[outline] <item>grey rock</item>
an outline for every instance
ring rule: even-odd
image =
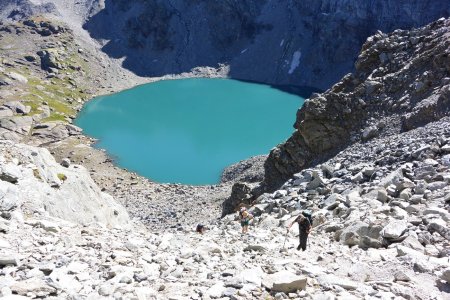
[[[450,154],[448,154],[443,156],[442,155],[441,161],[444,166],[449,167],[450,167]],[[447,146],[450,148],[450,145]]]
[[[28,83],[28,79],[24,76],[15,72],[10,72],[6,74],[8,75],[7,76],[15,81],[19,82],[20,83],[24,84]]]
[[[394,171],[390,173],[384,178],[381,181],[381,185],[386,188],[391,185],[397,186],[400,182],[404,177],[402,168],[399,168]]]
[[[373,138],[378,136],[379,132],[377,127],[369,127],[365,129],[364,130],[362,134],[362,139],[363,141],[367,141]]]
[[[434,191],[442,189],[448,186],[448,183],[443,181],[438,181],[436,182],[432,182],[427,185],[427,189],[431,190],[429,191]]]
[[[441,275],[440,278],[448,283],[450,283],[450,268],[448,268],[444,270]]]
[[[409,202],[413,204],[417,204],[422,203],[420,202],[424,199],[423,196],[424,195],[418,194],[414,195],[409,199]]]
[[[407,225],[406,221],[400,220],[395,220],[388,223],[381,231],[381,236],[386,239],[397,239],[405,233],[407,229]]]
[[[294,274],[288,271],[280,271],[273,274],[266,276],[263,280],[263,285],[269,289],[274,292],[281,292],[288,293],[295,292],[298,290],[303,290],[306,288],[307,278],[300,276]]]
[[[409,201],[412,196],[412,190],[409,188],[407,188],[400,192],[399,197],[404,200],[407,201]]]
[[[424,194],[427,188],[427,183],[425,181],[421,180],[419,182],[418,180],[416,187],[414,189],[415,194]]]
[[[8,108],[4,106],[0,106],[0,118],[9,117],[13,116],[13,111]]]
[[[359,183],[363,181],[364,180],[364,176],[362,172],[359,172],[351,178],[352,181],[356,183]]]
[[[61,164],[62,166],[67,168],[70,167],[71,162],[69,158],[64,158],[61,162]]]
[[[325,183],[324,179],[320,176],[318,172],[314,171],[312,175],[313,176],[313,180],[307,184],[306,189],[308,190],[312,190],[317,189],[317,188],[325,185]]]
[[[450,221],[450,213],[446,210],[442,208],[436,207],[428,207],[423,211],[423,215],[438,215],[444,219],[446,221]]]
[[[12,116],[14,117],[10,117],[2,118],[0,120],[0,127],[16,133],[19,134],[24,135],[28,134],[32,127],[33,120],[32,117],[26,116],[21,117],[17,116]]]
[[[364,176],[371,177],[374,173],[375,175],[376,169],[376,168],[372,166],[367,166],[363,168],[362,172]]]
[[[333,193],[328,197],[321,203],[321,207],[325,208],[328,210],[332,210],[335,208],[341,203],[345,202],[345,198],[341,195],[336,193]]]
[[[383,227],[376,225],[369,225],[363,222],[355,222],[343,230],[340,236],[340,242],[345,245],[352,246],[359,246],[363,248],[377,248],[381,247],[381,237],[380,233]]]
[[[433,219],[428,225],[428,230],[431,232],[435,232],[439,233],[442,237],[449,241],[450,241],[450,230],[446,222],[440,219]]]
[[[388,199],[388,195],[386,190],[384,189],[379,189],[378,192],[377,196],[377,200],[378,200],[383,203],[385,203]]]
[[[45,230],[45,231],[52,232],[56,233],[60,231],[60,230],[59,226],[55,223],[48,221],[44,220],[40,220],[35,223],[35,226],[39,227]]]
[[[347,290],[356,290],[358,287],[358,283],[349,279],[340,277],[330,274],[328,275],[319,276],[318,280],[321,285],[326,286],[330,286],[336,285],[334,286],[339,286]]]
[[[395,282],[396,281],[410,282],[411,280],[411,279],[407,274],[402,271],[398,271],[394,273]]]
[[[244,251],[249,251],[266,252],[267,250],[267,248],[263,246],[259,245],[249,245],[244,248]]]
[[[19,167],[11,163],[8,163],[1,166],[0,167],[0,180],[1,180],[15,184],[22,177],[21,172]]]
[[[427,166],[425,166],[417,168],[414,171],[416,180],[428,179],[437,174],[436,170],[433,166],[429,165]]]
[[[26,106],[18,101],[9,101],[4,104],[4,106],[8,108],[12,111],[18,114],[26,114],[30,113],[31,109],[31,107],[30,106]]]
[[[14,294],[15,293],[23,296],[27,296],[30,292],[38,296],[43,298],[47,296],[56,292],[56,289],[52,287],[47,284],[41,279],[32,278],[27,280],[18,282],[14,284],[10,287]]]
[[[19,261],[16,255],[15,254],[1,253],[0,254],[0,266],[6,266],[10,265],[17,266]]]
[[[417,238],[411,235],[405,238],[401,243],[401,245],[403,245],[407,247],[418,251],[422,253],[424,252],[424,248],[423,246]]]

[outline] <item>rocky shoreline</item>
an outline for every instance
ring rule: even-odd
[[[206,222],[219,218],[221,203],[230,193],[231,183],[212,186],[191,186],[175,184],[158,184],[136,174],[115,166],[113,160],[102,151],[93,147],[95,140],[82,134],[81,129],[71,124],[83,104],[96,96],[116,92],[136,85],[163,80],[203,77],[214,78],[225,78],[228,71],[224,65],[218,68],[200,67],[184,74],[168,75],[158,78],[139,78],[120,69],[115,62],[93,56],[99,51],[85,44],[82,46],[73,41],[74,33],[68,28],[48,20],[31,18],[24,21],[2,25],[2,44],[18,35],[15,42],[9,46],[30,44],[29,48],[12,52],[4,50],[3,63],[4,84],[0,88],[2,99],[0,126],[0,134],[5,138],[47,148],[59,162],[67,159],[73,163],[82,165],[88,169],[92,177],[102,190],[110,194],[127,208],[133,217],[143,222],[153,230],[159,230],[169,226],[174,228],[193,225],[200,220]],[[54,84],[67,85],[67,91],[55,91]],[[50,27],[56,32],[48,31],[42,39],[42,31]],[[7,71],[11,68],[21,69],[21,73]],[[68,40],[58,48],[53,48],[63,40]],[[189,209],[194,202],[198,210]],[[45,59],[36,55],[42,51]],[[15,101],[20,97],[31,100]],[[56,100],[45,100],[54,96]],[[31,98],[37,92],[37,98]],[[9,93],[13,88],[15,93]],[[146,204],[151,201],[151,205]]]

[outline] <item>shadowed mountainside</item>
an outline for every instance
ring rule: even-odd
[[[141,1],[106,0],[104,8],[88,20],[85,26],[93,38],[104,42],[103,51],[115,58],[125,57],[123,66],[141,76],[160,76],[190,71],[193,67],[204,66],[218,67],[220,63],[230,65],[230,77],[267,83],[309,86],[325,89],[351,70],[361,46],[368,36],[379,30],[386,32],[399,28],[406,29],[423,25],[443,16],[447,18],[450,14],[449,2],[444,0],[432,1],[417,0],[413,1],[334,1],[330,0],[286,2],[245,0],[241,1],[207,1],[201,0]]]

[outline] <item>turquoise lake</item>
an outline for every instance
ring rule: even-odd
[[[226,79],[184,79],[161,81],[140,86],[111,95],[98,97],[87,103],[77,118],[75,123],[83,129],[86,134],[99,140],[95,147],[105,149],[118,165],[157,182],[191,184],[195,185],[214,184],[219,182],[221,173],[225,167],[252,156],[268,153],[273,147],[287,139],[292,133],[297,110],[303,103],[304,99],[294,94],[284,92],[271,86]]]

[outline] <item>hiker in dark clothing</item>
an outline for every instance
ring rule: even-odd
[[[201,234],[205,234],[204,233],[206,229],[206,227],[204,225],[200,224],[198,224],[196,228],[196,232]]]
[[[292,227],[294,223],[298,223],[299,225],[299,244],[297,248],[297,250],[303,249],[301,250],[305,251],[306,250],[307,242],[307,238],[309,233],[311,229],[311,224],[308,218],[306,217],[302,214],[301,214],[288,226],[287,231],[289,231],[291,227]]]

